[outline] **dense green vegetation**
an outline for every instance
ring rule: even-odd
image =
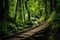
[[[60,40],[60,30],[59,32],[60,26],[60,0],[56,0],[56,6],[55,4],[56,8],[55,6],[56,16],[53,22],[52,28],[52,32],[49,38],[49,40]]]
[[[19,31],[23,31],[23,30],[35,27],[41,22],[45,21],[49,23],[54,22],[54,25],[52,25],[52,29],[57,28],[55,27],[59,27],[60,23],[59,24],[60,20],[59,17],[60,19],[60,9],[59,11],[60,7],[60,2],[59,4],[60,0],[55,1],[57,0],[0,0],[0,6],[1,4],[0,9],[0,35],[3,36],[8,36],[14,33],[17,33]],[[57,15],[57,13],[58,13],[58,14]]]

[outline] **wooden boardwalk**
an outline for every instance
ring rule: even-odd
[[[26,32],[17,34],[11,37],[6,39],[7,40],[22,40],[23,39],[31,36],[44,29],[47,27],[48,27],[48,23],[44,22],[46,23],[42,23],[42,25],[31,30],[27,31]]]

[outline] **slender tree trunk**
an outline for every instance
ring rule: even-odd
[[[56,5],[56,0],[50,0],[51,9],[51,13],[53,11]]]
[[[52,13],[53,9],[53,2],[52,4],[53,0],[50,0],[51,10]]]
[[[30,12],[29,12],[27,4],[28,0],[26,0],[25,5],[26,8],[28,13],[28,19],[30,22]]]
[[[40,0],[38,1],[39,3],[38,7],[39,5],[39,13],[41,17],[42,15],[42,11],[40,9]]]

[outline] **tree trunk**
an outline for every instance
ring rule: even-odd
[[[25,5],[26,8],[28,13],[28,21],[30,21],[30,12],[29,12],[27,4],[28,0],[26,0]]]

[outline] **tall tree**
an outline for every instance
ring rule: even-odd
[[[29,0],[26,0],[25,2],[25,6],[27,10],[28,14],[28,19],[30,22],[30,13],[28,8],[27,3]]]

